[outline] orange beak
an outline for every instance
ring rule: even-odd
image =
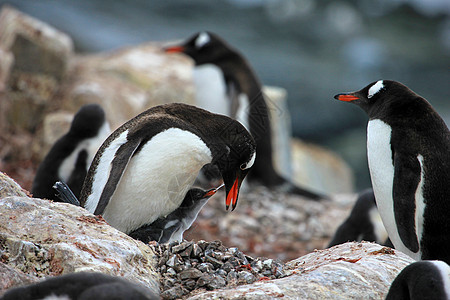
[[[226,201],[226,209],[227,211],[229,207],[231,203],[232,205],[232,211],[234,210],[236,206],[238,193],[239,185],[239,180],[237,177],[232,187],[227,196]]]
[[[183,50],[185,50],[183,46],[173,46],[171,47],[166,48],[163,50],[167,53],[181,53],[185,51]]]
[[[348,102],[360,99],[359,97],[349,94],[339,94],[334,97],[334,98],[338,100]]]

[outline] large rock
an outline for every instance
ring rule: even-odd
[[[11,196],[15,196],[26,197],[30,194],[25,190],[11,178],[5,174],[1,172],[0,173],[0,199],[3,198]]]
[[[147,109],[157,105],[174,102],[180,102],[194,105],[194,90],[191,71],[192,63],[189,59],[179,56],[168,56],[162,50],[162,45],[157,43],[149,43],[135,47],[122,49],[109,53],[104,53],[80,56],[74,59],[72,67],[65,84],[61,91],[62,108],[75,112],[81,105],[94,102],[102,105],[112,128],[116,128],[126,121]]]
[[[56,203],[46,200],[18,197],[7,197],[0,200],[0,249],[2,261],[9,266],[35,277],[53,276],[68,273],[84,271],[98,272],[125,277],[130,280],[144,285],[159,293],[158,275],[155,271],[154,254],[149,247],[140,242],[133,239],[111,227],[102,219],[91,214],[82,208],[62,203]]]
[[[267,281],[261,281],[253,284],[240,286],[232,289],[225,289],[204,293],[190,297],[189,299],[271,299],[275,298],[292,299],[384,299],[391,283],[402,269],[414,261],[405,254],[377,244],[365,243],[348,243],[312,253],[287,263],[286,267],[290,275],[284,278]]]
[[[353,173],[348,164],[341,158],[334,153],[317,145],[306,143],[298,139],[293,139],[292,142],[293,177],[293,181],[298,184],[309,187],[317,191],[328,194],[345,193],[352,193],[354,190],[354,180]]]
[[[3,293],[3,292],[12,287],[34,283],[34,282],[38,281],[38,278],[24,273],[5,264],[0,261],[0,297]]]

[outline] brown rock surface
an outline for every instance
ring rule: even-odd
[[[123,276],[132,281],[140,283],[158,291],[158,275],[155,270],[154,254],[150,248],[109,226],[103,219],[94,216],[82,208],[68,204],[56,203],[46,200],[18,197],[7,197],[0,200],[0,248],[2,260],[5,264],[35,277],[51,276],[82,271],[100,272],[113,275]]]

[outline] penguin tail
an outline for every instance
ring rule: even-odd
[[[63,202],[72,204],[76,206],[81,206],[79,201],[77,198],[66,183],[59,181],[57,181],[53,186],[57,193],[56,196]]]

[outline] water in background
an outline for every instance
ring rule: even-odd
[[[287,89],[294,134],[302,139],[323,145],[339,153],[355,170],[358,190],[370,186],[365,149],[365,137],[366,115],[356,106],[338,102],[331,97],[338,92],[357,90],[371,82],[380,79],[392,79],[402,82],[429,100],[446,120],[450,119],[450,0],[358,0],[336,1],[314,0],[232,0],[224,1],[192,0],[188,1],[178,0],[157,1],[145,0],[112,1],[96,0],[21,0],[7,1],[1,0],[0,4],[8,3],[25,12],[42,20],[71,35],[79,52],[92,52],[110,50],[147,41],[164,41],[185,38],[200,30],[209,30],[217,33],[238,49],[248,58],[264,84],[281,86]]]

